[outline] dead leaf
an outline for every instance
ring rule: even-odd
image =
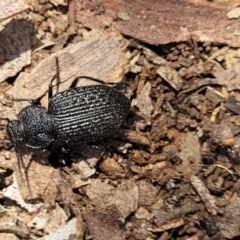
[[[59,85],[59,92],[69,88],[73,80],[80,76],[87,76],[99,79],[107,83],[116,83],[121,81],[128,68],[128,60],[125,56],[124,53],[128,44],[126,40],[123,39],[123,37],[116,33],[113,34],[105,35],[97,39],[92,39],[75,44],[53,54],[39,63],[37,67],[33,69],[30,75],[26,77],[23,82],[28,82],[24,85],[31,93],[27,96],[21,96],[20,92],[18,98],[25,98],[36,99],[42,96],[47,92],[50,82],[57,73],[56,58],[57,56],[60,70],[60,80],[63,84]],[[82,78],[81,81],[80,79],[81,85],[86,85]],[[92,84],[93,80],[87,85]]]
[[[4,19],[8,18],[14,15],[27,9],[28,7],[29,6],[22,1],[20,0],[5,0],[0,2],[0,21]]]

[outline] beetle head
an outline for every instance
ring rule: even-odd
[[[7,127],[7,132],[9,136],[11,141],[14,145],[15,146],[24,141],[24,134],[23,125],[21,121],[17,120],[14,120],[10,122],[9,123]]]

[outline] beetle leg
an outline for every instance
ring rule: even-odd
[[[57,79],[57,85],[56,83],[57,89],[57,94],[59,90],[58,87],[59,89],[60,79],[60,72],[59,61],[58,57],[55,57],[56,65],[56,73],[52,79],[49,85],[48,94],[48,100],[50,100],[52,98],[53,94],[53,86],[52,82],[56,79]]]

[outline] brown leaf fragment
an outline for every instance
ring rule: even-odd
[[[150,50],[150,49],[145,47],[142,45],[138,46],[135,46],[138,48],[142,50],[143,52],[143,53],[149,61],[150,62],[154,62],[152,63],[156,64],[160,66],[162,65],[166,65],[167,64],[167,60],[164,58],[160,56],[156,53],[155,52]]]
[[[184,225],[184,219],[182,218],[177,218],[173,220],[165,224],[164,223],[161,227],[149,229],[147,229],[153,232],[162,232],[166,231],[170,229],[176,228],[181,226]]]
[[[132,104],[133,106],[137,106],[139,110],[139,115],[141,115],[145,120],[147,124],[150,124],[151,116],[151,112],[152,114],[153,108],[152,101],[150,97],[151,90],[151,86],[150,82],[147,82],[140,91],[137,95],[136,99],[133,99]]]
[[[2,21],[2,20],[10,17],[27,9],[28,7],[28,5],[22,1],[20,0],[5,0],[0,2],[0,21]]]
[[[117,187],[115,193],[111,202],[112,204],[116,204],[117,207],[121,213],[123,217],[124,218],[125,218],[132,212],[136,211],[138,206],[138,200],[139,194],[137,185],[132,181],[130,180],[124,180],[121,185]]]
[[[24,96],[25,98],[36,99],[42,96],[47,92],[50,82],[57,73],[56,56],[58,59],[60,71],[60,78],[61,84],[58,91],[66,90],[71,85],[73,80],[80,76],[87,76],[99,79],[107,83],[116,83],[121,81],[128,68],[128,60],[125,55],[126,48],[128,44],[126,40],[124,40],[122,36],[116,33],[113,33],[108,35],[104,35],[96,39],[96,38],[83,41],[65,48],[43,60],[31,73],[24,82],[26,81],[25,87],[30,90],[29,96]],[[80,78],[81,86],[85,82]]]
[[[170,67],[166,66],[161,66],[157,69],[157,73],[169,84],[176,90],[178,91],[182,88],[183,84],[183,82],[181,78],[178,74],[178,72],[174,69]]]
[[[238,62],[231,64],[228,69],[218,68],[220,67],[215,66],[212,73],[213,75],[217,80],[217,84],[219,84],[226,87],[228,91],[238,90],[240,89],[240,85],[239,81],[240,75],[239,68],[240,70],[240,62]]]
[[[15,174],[13,179],[14,179],[13,183],[2,191],[3,196],[17,202],[16,203],[19,205],[19,206],[25,209],[29,212],[32,213],[32,212],[36,212],[41,208],[43,207],[43,203],[39,203],[35,204],[26,203],[22,197],[22,196],[20,192],[19,187],[15,176]]]
[[[220,103],[225,101],[225,96],[220,92],[211,87],[207,87],[206,92],[206,98],[207,98],[213,102],[214,104],[218,105]]]
[[[213,141],[222,146],[232,146],[236,143],[235,142],[233,134],[231,127],[224,123],[220,123],[222,124],[214,124],[212,127],[211,133],[210,134]]]
[[[150,144],[150,143],[149,139],[144,135],[145,134],[137,131],[129,130],[125,130],[127,131],[124,131],[125,136],[123,137],[125,138],[129,141],[133,143],[136,143],[137,144],[149,146]]]
[[[0,226],[5,227],[14,226],[16,224],[17,220],[17,214],[16,209],[12,208],[13,209],[9,208],[4,208],[1,204],[0,211],[0,216],[1,222]]]
[[[155,217],[154,223],[155,223],[157,227],[161,227],[164,224],[166,224],[171,221],[175,219],[178,219],[186,216],[187,214],[198,211],[198,207],[197,204],[193,203],[188,203],[184,205],[169,212],[165,212],[165,211],[158,209],[151,210]]]
[[[225,208],[225,214],[222,216],[224,216],[221,221],[218,225],[220,229],[220,231],[224,236],[224,237],[228,239],[232,239],[239,236],[240,215],[240,199],[238,198],[236,198],[236,200],[230,204]]]
[[[81,215],[79,207],[79,205],[72,190],[71,179],[72,181],[71,176],[67,167],[64,167],[64,170],[60,171],[59,169],[54,169],[51,176],[52,179],[56,185],[58,192],[58,199],[61,203],[63,206],[65,212],[68,217],[68,219],[73,212],[76,215],[74,216],[79,216]]]
[[[206,209],[210,214],[215,215],[218,213],[218,207],[217,209],[215,198],[211,195],[209,191],[204,184],[198,177],[194,176],[192,176],[190,180],[191,182],[191,183],[201,198],[203,202]]]
[[[26,77],[30,74],[23,72],[22,71],[16,79],[14,83],[13,94],[13,98],[16,99],[26,98],[29,94],[30,93],[28,89],[24,87]],[[17,113],[18,113],[24,108],[30,104],[28,101],[14,101],[14,105],[16,112]],[[9,119],[11,119],[10,117]]]
[[[195,173],[197,173],[199,169],[199,165],[201,162],[201,149],[198,136],[197,135],[195,132],[189,132],[185,135],[187,136],[182,135],[182,139],[180,147],[180,151],[178,155],[181,160],[182,160],[182,164],[178,169],[182,168],[182,170],[186,176],[190,176]]]
[[[143,180],[141,180],[138,184],[139,193],[139,197],[138,202],[139,206],[148,206],[154,203],[158,200],[157,197],[157,196],[159,189],[151,184]]]
[[[15,157],[12,158],[14,172],[16,175],[17,180],[21,194],[24,199],[31,199],[40,198],[44,199],[45,203],[50,205],[54,204],[56,194],[57,190],[55,185],[51,178],[51,175],[54,170],[52,167],[37,163],[34,159],[30,160],[31,156],[27,155],[23,155],[22,157],[23,163],[24,161],[25,168],[22,166],[19,167],[19,160]],[[29,160],[31,163],[28,169],[25,167],[29,164]]]
[[[125,172],[123,168],[119,165],[115,159],[111,158],[108,158],[104,160],[100,165],[100,167],[105,174],[113,178],[117,178],[126,176],[125,175]]]
[[[173,144],[169,144],[169,145],[164,146],[162,150],[164,154],[165,153],[167,155],[167,159],[170,160],[174,158],[178,155],[178,151],[177,146]]]
[[[101,181],[100,179],[92,179],[91,184],[86,187],[86,194],[89,198],[94,206],[100,206],[102,203],[103,205],[108,203],[112,200],[112,196],[114,191],[114,187],[109,184],[106,183]]]
[[[91,199],[91,203],[96,206],[108,206],[112,204],[116,204],[116,206],[121,213],[123,218],[125,218],[132,212],[136,211],[138,204],[138,188],[134,182],[129,180],[124,180],[116,189],[110,185],[106,183],[101,182],[100,180],[96,179],[97,180],[92,180],[91,185],[86,186],[86,192],[87,196]]]
[[[135,217],[138,219],[145,219],[149,221],[153,218],[153,214],[149,212],[149,211],[142,207],[140,207],[135,213]]]
[[[141,151],[139,151],[133,150],[129,157],[129,160],[134,162],[140,165],[144,165],[148,163],[148,159],[144,158],[144,157]]]
[[[115,240],[121,240],[125,239],[124,232],[120,227],[120,218],[122,217],[117,207],[113,204],[107,207],[103,208],[99,208],[86,210],[83,212],[83,216],[87,224],[87,226],[93,240],[104,240],[108,239]]]
[[[91,168],[87,162],[85,161],[81,161],[77,163],[73,163],[73,168],[74,166],[75,171],[77,171],[77,176],[74,178],[78,178],[78,180],[80,180],[79,184],[80,182],[81,184],[81,179],[84,180],[88,179],[91,176],[95,174],[96,170],[95,168]],[[73,188],[76,188],[78,184],[76,183],[74,183]]]

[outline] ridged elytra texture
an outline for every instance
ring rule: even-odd
[[[128,98],[120,92],[110,87],[102,85],[95,85],[93,86],[87,86],[69,89],[54,96],[49,103],[49,112],[54,120],[55,132],[55,139],[59,144],[74,145],[78,143],[86,143],[97,142],[110,136],[117,131],[124,121],[129,110],[130,102]]]
[[[31,105],[23,109],[18,115],[18,120],[15,120],[9,123],[8,128],[9,135],[14,145],[24,144],[30,148],[41,149],[47,148],[53,141],[58,145],[68,147],[83,143],[92,143],[100,141],[112,135],[117,131],[124,121],[129,111],[130,103],[129,99],[122,93],[110,87],[102,85],[94,85],[92,86],[88,86],[73,88],[60,93],[53,96],[49,103],[48,113],[44,107],[36,105]]]

